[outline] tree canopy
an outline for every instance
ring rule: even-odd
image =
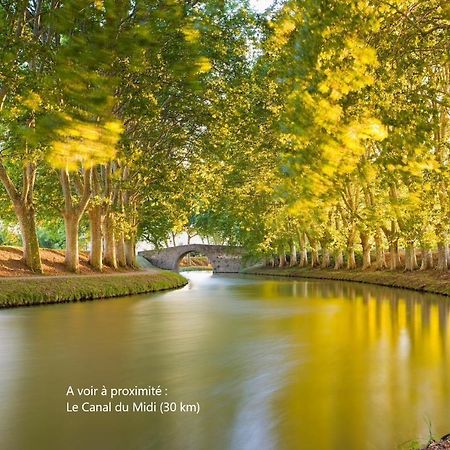
[[[249,254],[273,262],[329,267],[366,268],[447,269],[450,263],[448,247],[450,227],[449,131],[450,107],[450,7],[445,0],[288,0],[276,2],[264,12],[256,12],[247,1],[100,0],[0,0],[0,192],[2,241],[14,243],[11,234],[18,224],[26,263],[33,271],[41,271],[39,245],[65,244],[67,269],[78,271],[80,229],[87,229],[91,265],[101,271],[104,264],[114,267],[135,265],[136,242],[144,239],[157,247],[167,245],[171,234],[185,232],[219,242],[243,246]]]

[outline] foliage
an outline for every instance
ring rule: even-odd
[[[345,254],[348,269],[356,266],[355,252],[361,252],[364,267],[371,267],[371,249],[376,251],[377,267],[400,267],[399,248],[404,247],[406,269],[416,269],[416,246],[424,253],[437,247],[439,269],[449,267],[448,236],[450,232],[449,126],[450,78],[448,5],[441,0],[302,0],[284,0],[261,15],[252,11],[247,2],[221,1],[174,2],[170,0],[106,1],[18,2],[3,0],[0,9],[0,178],[6,190],[0,196],[3,223],[31,224],[21,228],[25,249],[28,238],[24,233],[36,218],[42,244],[61,245],[58,225],[63,221],[90,228],[91,249],[101,235],[110,259],[129,245],[133,251],[138,237],[158,247],[167,245],[171,234],[187,232],[218,242],[244,246],[251,255],[268,257],[301,247],[321,254],[323,265]],[[65,208],[61,213],[63,191]],[[389,261],[383,254],[389,248]]]

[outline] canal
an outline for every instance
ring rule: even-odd
[[[207,272],[189,272],[190,284],[181,290],[111,300],[14,309],[0,311],[0,448],[7,450],[315,450],[393,450],[409,440],[428,437],[430,430],[437,436],[450,432],[450,300],[442,297],[368,285],[316,280],[290,280],[243,276],[214,276]],[[113,409],[117,402],[132,405],[133,401],[157,404],[157,412],[67,412],[67,404],[107,404],[111,401]],[[129,389],[129,395],[118,395],[113,400],[100,394],[89,396],[67,395],[69,385],[74,389],[82,387]],[[133,387],[150,387],[162,389],[162,396],[132,397]],[[159,405],[165,402],[178,410],[162,414]],[[181,405],[194,405],[192,410],[180,411]]]

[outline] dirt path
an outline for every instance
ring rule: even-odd
[[[27,268],[23,262],[22,258],[23,254],[21,248],[15,247],[0,246],[0,280],[9,280],[44,279],[48,280],[54,278],[91,277],[101,277],[105,275],[117,276],[127,274],[131,276],[135,276],[145,271],[147,273],[155,273],[159,270],[143,258],[139,256],[137,258],[141,270],[131,270],[121,269],[115,270],[105,265],[102,273],[95,271],[89,264],[89,255],[85,252],[80,252],[80,274],[73,274],[66,271],[64,260],[64,251],[60,250],[44,249],[40,250],[44,275],[36,275]]]

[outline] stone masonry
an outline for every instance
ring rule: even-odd
[[[219,245],[193,244],[166,248],[159,250],[142,251],[138,253],[148,260],[152,264],[157,267],[163,269],[178,271],[179,263],[184,256],[191,252],[196,252],[200,253],[208,258],[213,268],[213,273],[236,273],[240,272],[242,265],[241,257],[243,253],[243,249],[239,247],[235,247]]]

